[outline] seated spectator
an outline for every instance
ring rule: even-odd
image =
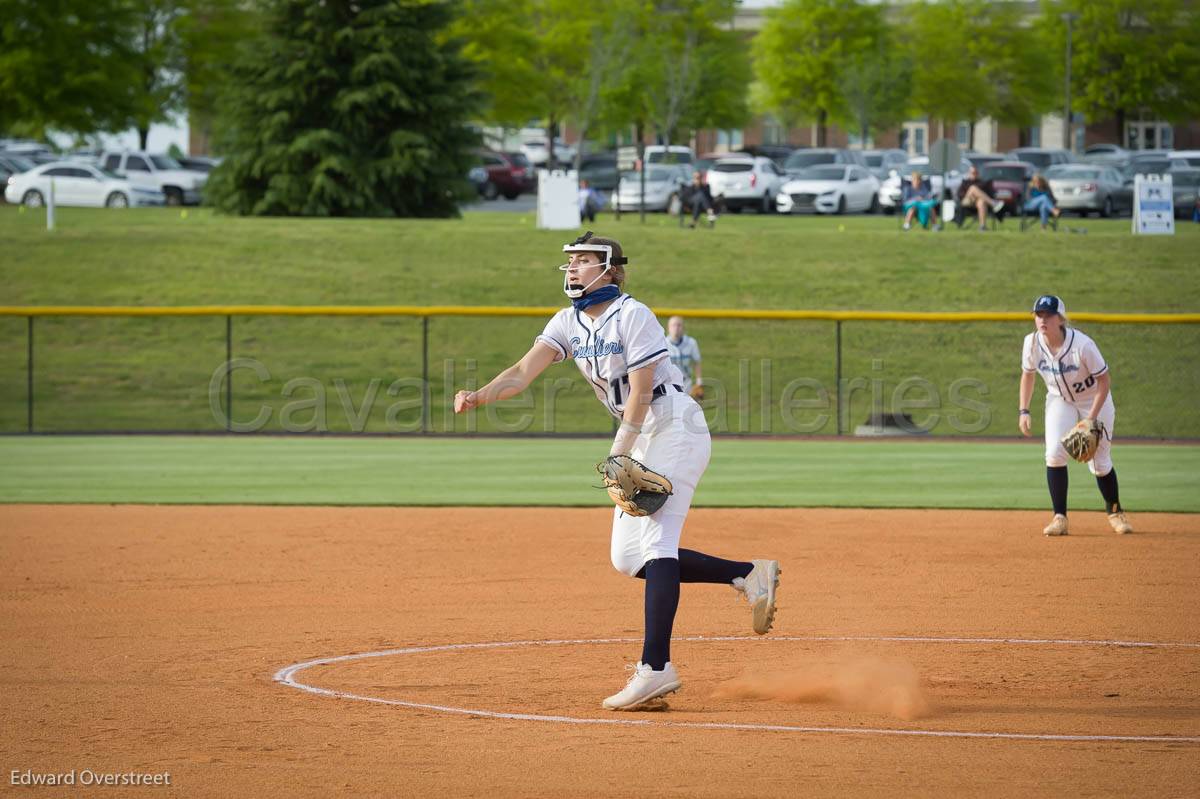
[[[707,213],[707,221],[710,227],[715,223],[716,218],[714,201],[709,187],[700,171],[694,171],[691,184],[687,188],[684,200],[686,205],[690,206],[692,214],[692,220],[690,227],[695,228],[702,210]]]
[[[991,181],[981,180],[976,166],[972,165],[967,176],[960,185],[957,192],[957,198],[960,209],[971,209],[976,210],[981,231],[986,230],[986,220],[989,206],[994,214],[999,215],[1004,208],[1004,202],[993,198],[994,190]]]
[[[603,208],[605,201],[603,197],[596,189],[592,188],[586,179],[580,179],[578,198],[581,219],[590,222],[595,221],[596,213]]]
[[[903,226],[903,230],[909,230],[915,214],[922,226],[928,226],[931,218],[937,229],[941,230],[941,224],[938,218],[937,203],[933,196],[931,181],[924,180],[920,172],[913,171],[910,181],[902,183],[902,207],[906,215]]]
[[[1038,211],[1040,218],[1042,229],[1047,227],[1048,219],[1051,214],[1056,219],[1060,216],[1061,211],[1046,179],[1041,173],[1035,173],[1031,181],[1027,198],[1024,205],[1025,211],[1029,212]]]

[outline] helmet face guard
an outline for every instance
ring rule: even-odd
[[[593,236],[592,231],[588,231],[572,243],[564,245],[562,251],[568,254],[591,252],[599,253],[604,256],[599,266],[603,267],[602,271],[591,281],[587,285],[580,287],[572,287],[569,283],[569,276],[565,273],[571,268],[569,262],[560,266],[559,269],[564,272],[563,285],[563,290],[567,297],[574,299],[582,298],[592,287],[599,280],[613,267],[628,263],[628,259],[622,256],[613,257],[611,244],[592,244],[587,241]]]

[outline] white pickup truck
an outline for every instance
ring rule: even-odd
[[[102,155],[100,165],[107,170],[127,179],[136,186],[155,189],[162,192],[167,205],[198,205],[201,200],[201,190],[207,178],[205,173],[187,170],[168,156],[132,151],[128,152],[107,152]]]

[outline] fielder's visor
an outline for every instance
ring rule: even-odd
[[[1065,304],[1059,297],[1052,295],[1043,295],[1038,298],[1033,307],[1033,313],[1044,312],[1054,313],[1059,315],[1066,316],[1066,309]]]

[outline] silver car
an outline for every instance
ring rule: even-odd
[[[1059,207],[1065,211],[1074,211],[1083,217],[1094,211],[1106,218],[1130,209],[1132,205],[1132,192],[1116,169],[1099,165],[1071,164],[1054,166],[1047,170],[1046,176]]]
[[[691,166],[687,164],[652,164],[647,167],[645,174],[645,211],[667,211],[678,213],[681,206],[681,191],[691,180]],[[616,191],[612,195],[612,206],[618,206],[622,210],[639,210],[642,206],[641,183],[640,173],[633,171],[622,172]]]

